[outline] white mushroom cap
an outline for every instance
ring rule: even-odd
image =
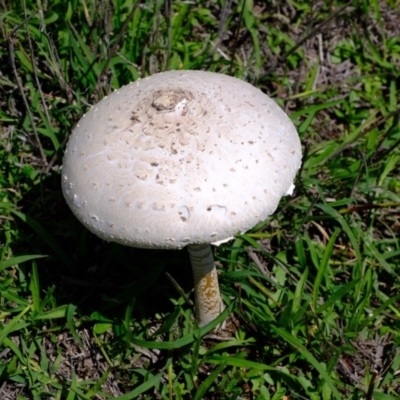
[[[225,241],[238,232],[243,232],[265,219],[274,212],[281,197],[292,192],[294,177],[301,164],[301,147],[297,131],[288,117],[274,101],[250,84],[226,75],[200,71],[171,71],[156,74],[123,87],[102,100],[83,116],[72,133],[65,154],[62,172],[62,185],[65,198],[76,217],[92,232],[104,239],[135,247],[154,248],[181,248],[189,244],[213,243]]]

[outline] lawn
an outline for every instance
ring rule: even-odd
[[[342,399],[388,400],[400,398],[400,2],[377,0],[281,2],[258,0],[145,0],[133,2],[119,0],[13,1],[0,3],[0,288],[0,396],[1,400],[46,399],[75,400],[90,399],[247,400]],[[225,311],[217,320],[199,329],[194,317],[192,279],[187,251],[134,249],[103,241],[84,228],[68,208],[61,191],[61,170],[63,153],[71,131],[86,111],[116,88],[158,72],[177,69],[214,71],[246,80],[274,99],[289,114],[301,138],[304,162],[296,177],[294,195],[283,198],[276,212],[267,220],[214,250]],[[223,329],[213,329],[226,317]]]

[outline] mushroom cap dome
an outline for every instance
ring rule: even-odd
[[[188,244],[215,243],[224,241],[254,226],[274,212],[281,197],[292,192],[294,177],[301,164],[301,149],[299,137],[290,119],[274,101],[250,84],[229,76],[205,71],[168,71],[136,81],[115,91],[90,109],[77,124],[69,140],[62,166],[62,188],[66,201],[78,219],[91,231],[103,239],[135,247],[154,248],[182,248]]]

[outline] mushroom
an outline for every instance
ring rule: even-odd
[[[196,316],[201,327],[220,315],[223,308],[211,246],[230,240],[236,233],[248,230],[273,213],[281,197],[292,193],[294,177],[301,164],[301,149],[299,137],[289,118],[275,102],[249,83],[222,74],[200,71],[170,71],[153,75],[118,89],[95,105],[79,122],[72,133],[66,149],[62,170],[62,189],[66,200],[76,217],[92,232],[103,239],[129,246],[145,248],[179,249],[188,246],[194,277]]]

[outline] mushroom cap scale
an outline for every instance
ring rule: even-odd
[[[265,219],[274,212],[282,196],[292,192],[294,177],[301,164],[301,149],[299,137],[289,118],[273,100],[248,83],[226,75],[201,71],[171,71],[156,74],[123,87],[102,100],[83,116],[72,133],[67,146],[62,169],[62,187],[67,203],[80,221],[92,232],[104,239],[135,247],[154,248],[181,248],[189,244],[215,243],[227,240],[236,233],[245,231]]]

